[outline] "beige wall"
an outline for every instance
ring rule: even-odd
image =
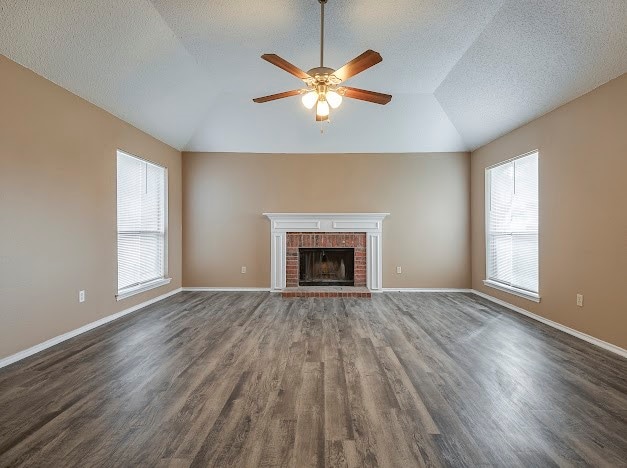
[[[468,153],[310,155],[183,153],[183,206],[184,228],[183,247],[184,285],[190,287],[270,287],[270,224],[262,212],[391,212],[384,222],[383,247],[383,287],[432,288],[468,288],[470,284],[469,199],[469,157]],[[402,266],[402,274],[396,275],[396,265]],[[248,273],[241,275],[240,270],[245,264]]]
[[[627,74],[475,151],[472,155],[472,187],[471,202],[472,224],[472,280],[473,288],[519,306],[544,317],[627,349],[627,189]],[[539,152],[540,210],[539,216],[540,284],[541,303],[537,304],[484,286],[482,282],[485,276],[484,197],[484,172],[486,167],[537,148]],[[584,293],[584,308],[576,307],[576,293]]]
[[[468,155],[464,153],[328,155],[288,155],[184,153],[182,162],[180,153],[0,55],[0,354],[1,358],[174,289],[185,286],[267,287],[269,283],[269,221],[260,214],[265,211],[304,212],[388,211],[392,215],[384,221],[384,288],[475,288],[563,324],[627,349],[627,297],[623,293],[627,278],[627,74]],[[540,283],[542,302],[537,304],[482,286],[485,268],[484,225],[484,167],[536,148],[540,149]],[[117,303],[116,299],[115,154],[117,147],[164,165],[169,169],[169,263],[171,284]],[[575,293],[585,294],[584,308],[575,307]],[[79,305],[77,298],[79,289],[87,290],[87,301]],[[247,275],[239,273],[242,264],[248,267]],[[401,276],[395,273],[396,265],[404,267]],[[181,232],[183,215],[185,222],[184,239]]]
[[[7,356],[181,286],[181,154],[175,150],[0,55],[0,358]],[[169,167],[169,265],[172,282],[168,285],[119,302],[115,300],[117,283],[116,236],[116,148],[135,154]],[[79,304],[77,292],[86,289],[87,302]]]

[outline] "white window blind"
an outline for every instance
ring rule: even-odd
[[[486,170],[486,187],[487,217],[486,221],[487,253],[487,279],[505,286],[538,294],[539,285],[538,260],[538,153],[534,152]]]
[[[118,248],[118,293],[164,277],[165,273],[165,217],[166,195],[166,172],[164,168],[119,151],[117,155],[117,226]]]

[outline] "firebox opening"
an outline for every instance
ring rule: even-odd
[[[299,286],[354,286],[354,248],[299,248]]]

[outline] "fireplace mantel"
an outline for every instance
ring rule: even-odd
[[[271,290],[280,291],[286,288],[286,238],[288,232],[366,232],[366,271],[367,287],[373,291],[382,291],[382,252],[381,243],[383,219],[390,213],[263,213],[271,222]]]

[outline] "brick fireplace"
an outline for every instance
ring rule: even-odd
[[[270,221],[271,262],[269,266],[271,274],[271,290],[282,293],[284,297],[370,297],[370,292],[382,291],[382,240],[383,220],[390,213],[263,213]],[[352,249],[352,256],[346,257]],[[342,284],[336,287],[332,284]]]
[[[316,248],[331,252],[335,249],[352,249],[354,254],[353,263],[353,272],[352,285],[356,287],[363,287],[367,286],[366,275],[366,232],[323,232],[317,233],[313,232],[287,232],[286,237],[286,288],[303,286],[301,275],[303,265],[300,264],[301,250]]]

